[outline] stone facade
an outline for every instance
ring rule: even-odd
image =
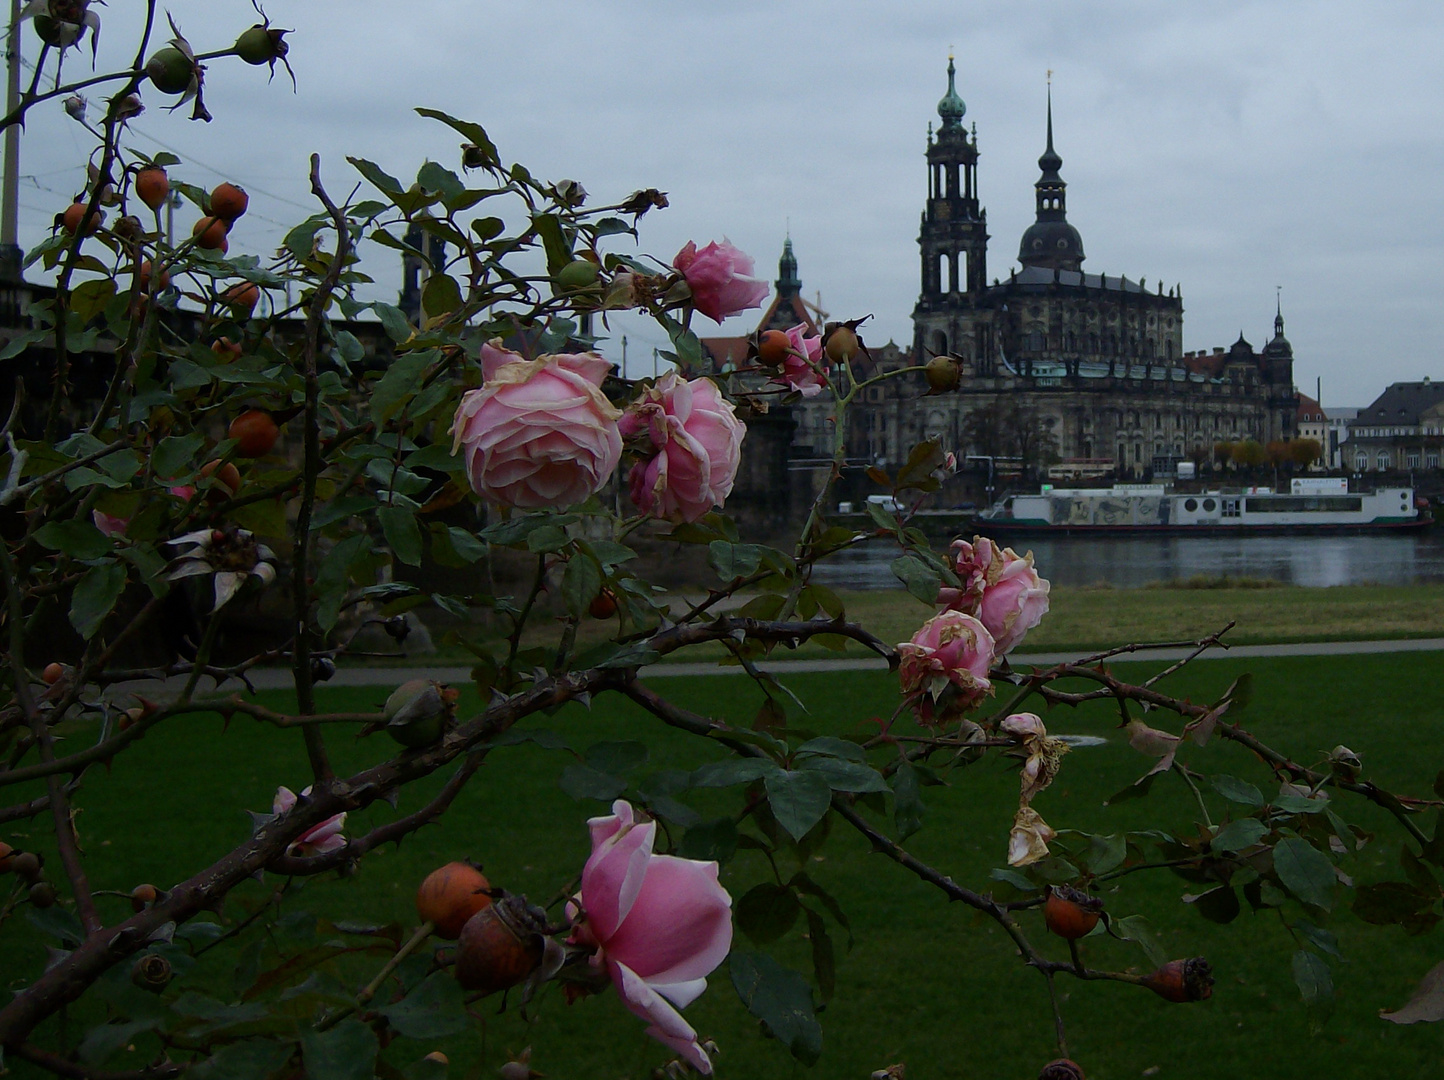
[[[1342,447],[1342,467],[1355,473],[1408,471],[1439,468],[1444,447],[1444,383],[1437,383],[1426,377],[1422,381],[1393,383],[1370,405],[1360,410],[1349,424],[1347,441]]]

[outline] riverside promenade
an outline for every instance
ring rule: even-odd
[[[1213,660],[1444,651],[1444,638],[1270,644],[1212,648],[1198,656],[1198,662]],[[470,681],[470,668],[462,666],[417,666],[343,667],[323,686],[395,686],[412,678],[431,678],[443,683],[463,684]],[[757,667],[775,674],[870,670],[886,670],[886,662],[878,658],[825,659],[761,661]],[[640,671],[645,678],[712,676],[739,676],[745,674],[741,667],[698,662],[651,664]],[[1142,649],[1110,658],[1109,663],[1146,662],[1173,662],[1184,658],[1194,651],[1189,648]],[[1014,667],[1045,667],[1076,660],[1089,654],[1076,652],[1024,653],[1009,656]],[[252,671],[250,678],[257,690],[290,688],[292,674],[283,668]]]

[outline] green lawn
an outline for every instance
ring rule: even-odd
[[[1288,970],[1294,946],[1275,912],[1245,913],[1231,926],[1217,927],[1178,902],[1188,883],[1165,873],[1135,875],[1107,899],[1115,915],[1144,913],[1174,955],[1207,955],[1219,979],[1211,1002],[1171,1006],[1136,988],[1060,981],[1073,1052],[1094,1080],[1133,1078],[1437,1077],[1444,1057],[1444,1030],[1428,1024],[1404,1029],[1378,1020],[1377,1010],[1403,1005],[1418,978],[1444,955],[1439,931],[1418,938],[1361,924],[1344,910],[1333,916],[1348,961],[1334,966],[1338,1008],[1322,1032],[1312,1033]],[[687,1016],[721,1044],[720,1077],[854,1077],[905,1060],[910,1078],[1030,1079],[1052,1054],[1052,1025],[1042,979],[1021,967],[1001,932],[906,875],[840,827],[808,873],[839,897],[853,925],[856,946],[839,954],[837,996],[822,1015],[825,1044],[822,1062],[809,1071],[761,1036],[732,991],[725,965]],[[151,734],[137,750],[85,783],[78,820],[95,887],[127,890],[143,880],[167,886],[179,871],[215,857],[245,834],[245,809],[266,810],[277,783],[306,783],[300,736],[247,722],[196,717]],[[496,751],[441,824],[364,861],[357,877],[316,879],[287,904],[345,919],[411,922],[414,885],[439,863],[468,855],[481,861],[494,882],[537,899],[551,899],[578,872],[588,850],[584,820],[603,806],[566,797],[556,781],[571,756],[526,744]],[[1174,677],[1172,692],[1202,700],[1217,695],[1244,669],[1254,671],[1257,689],[1245,725],[1280,749],[1311,761],[1341,741],[1363,756],[1371,779],[1424,795],[1443,761],[1432,750],[1444,743],[1444,702],[1437,654],[1211,662]],[[472,1032],[430,1044],[401,1039],[386,1054],[400,1066],[439,1046],[452,1056],[452,1077],[492,1077],[507,1051],[533,1045],[536,1068],[552,1077],[643,1080],[668,1056],[610,994],[569,1005],[550,993],[529,1018],[484,1007]],[[1112,832],[1148,827],[1184,828],[1192,802],[1173,777],[1162,777],[1149,799],[1105,807],[1102,801],[1143,772],[1147,762],[1116,739],[1115,720],[1100,708],[1048,716],[1052,731],[1104,735],[1107,746],[1076,750],[1037,805],[1053,826]],[[1002,864],[1018,780],[1002,761],[992,759],[953,775],[950,787],[926,789],[927,823],[908,847],[964,883],[986,888],[989,869]],[[557,728],[579,749],[601,740],[642,739],[650,749],[649,771],[692,766],[709,752],[612,697],[528,726]],[[876,672],[792,676],[787,682],[813,709],[798,725],[837,735],[861,735],[896,703],[896,683]],[[661,688],[689,707],[742,720],[756,710],[757,698],[742,679],[669,679]],[[1397,875],[1398,833],[1366,808],[1347,806],[1346,818],[1379,830],[1379,839],[1345,867],[1361,883]],[[0,980],[17,987],[39,957],[40,940],[19,916],[0,929]],[[1237,774],[1269,790],[1267,770],[1236,748],[1214,744],[1187,757],[1200,772]],[[745,850],[726,865],[722,879],[735,897],[770,876],[765,860]],[[330,746],[340,769],[372,761],[388,747],[333,733]],[[1084,952],[1099,966],[1145,965],[1135,946],[1090,938]],[[229,992],[235,955],[221,948],[198,971],[216,993]],[[369,708],[385,696],[379,690],[325,691],[323,709]],[[764,948],[785,963],[805,968],[801,923],[783,942]],[[380,960],[362,960],[335,970],[349,986],[362,983]],[[1031,913],[1024,929],[1055,955],[1064,956]],[[134,1054],[117,1054],[108,1068],[137,1067],[149,1048],[142,1038]],[[394,813],[383,805],[350,823],[355,831]],[[399,810],[418,806],[424,793],[408,791]],[[1210,810],[1221,821],[1227,804],[1209,794]],[[1129,664],[1126,674],[1141,679],[1155,668]],[[716,801],[710,797],[688,797],[705,814]],[[25,845],[31,838],[13,829],[5,839]]]

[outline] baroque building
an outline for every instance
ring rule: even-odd
[[[911,349],[872,349],[872,360],[884,370],[923,363],[940,354],[956,359],[962,373],[958,390],[926,397],[921,376],[898,377],[871,389],[849,428],[849,456],[860,462],[895,466],[920,439],[938,436],[947,450],[985,460],[1003,470],[1069,478],[1112,477],[1134,479],[1170,474],[1181,459],[1207,460],[1216,442],[1289,440],[1297,433],[1298,399],[1293,383],[1293,354],[1278,311],[1272,339],[1257,352],[1241,334],[1231,348],[1185,352],[1181,288],[1084,270],[1084,240],[1067,218],[1067,187],[1054,141],[1050,88],[1047,106],[1045,147],[1035,188],[1035,219],[1020,239],[1016,268],[987,282],[988,217],[980,197],[978,136],[962,123],[967,107],[957,92],[955,64],[949,58],[947,92],[938,105],[939,126],[929,126],[926,148],[927,189],[918,238],[922,267]],[[829,407],[822,401],[798,403],[794,457],[815,457]],[[793,286],[798,272],[789,241],[778,282]],[[789,314],[785,303],[773,306],[763,323],[775,327]]]

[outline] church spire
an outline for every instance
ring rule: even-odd
[[[798,265],[794,252],[790,234],[785,240],[783,252],[779,262],[779,277],[775,284],[779,299],[785,301],[800,294],[801,284],[798,274]]]
[[[1046,137],[1046,149],[1037,161],[1042,174],[1035,184],[1036,200],[1036,221],[1025,233],[1020,247],[1019,260],[1025,267],[1035,266],[1047,269],[1080,271],[1084,255],[1080,233],[1066,221],[1066,185],[1060,174],[1062,159],[1054,147],[1051,101],[1051,70],[1048,74]]]
[[[955,82],[956,71],[953,57],[950,52],[947,71],[948,79],[948,89],[946,94],[939,102],[937,111],[942,121],[941,130],[960,129],[962,119],[966,112],[966,105],[956,91]]]

